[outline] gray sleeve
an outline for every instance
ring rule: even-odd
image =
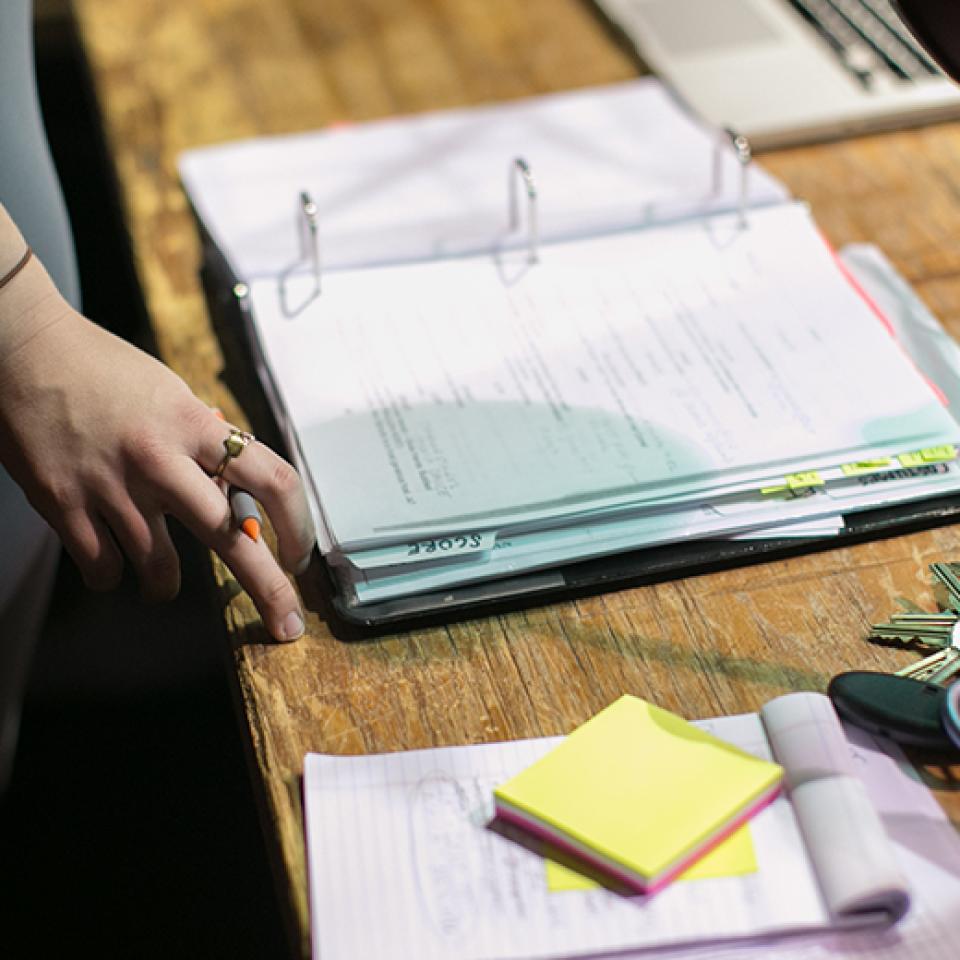
[[[64,297],[76,307],[80,306],[80,290],[69,220],[43,128],[35,79],[31,0],[0,0],[0,199],[54,280]]]

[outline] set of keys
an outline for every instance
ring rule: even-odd
[[[954,683],[949,689],[935,683],[921,681],[905,676],[865,671],[849,671],[837,675],[830,682],[827,692],[840,717],[870,732],[907,746],[954,758],[960,754],[960,683]]]
[[[897,598],[902,610],[888,621],[872,626],[868,640],[929,651],[926,657],[895,674],[860,671],[843,672],[831,680],[827,692],[841,717],[867,730],[911,747],[955,756],[960,749],[960,681],[947,689],[946,685],[960,673],[960,564],[934,563],[930,568],[938,611],[930,612],[903,598]]]
[[[908,600],[898,599],[903,611],[893,615],[888,622],[872,625],[868,639],[890,644],[920,648],[930,652],[921,660],[897,672],[897,676],[906,677],[926,683],[945,685],[960,673],[960,564],[934,563],[929,568],[933,582],[934,594],[940,610],[936,612],[924,611]]]

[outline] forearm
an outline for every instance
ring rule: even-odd
[[[26,242],[2,203],[0,203],[0,279],[6,276],[16,267],[26,248]]]
[[[0,203],[0,284],[0,348],[0,377],[3,368],[9,364],[16,353],[38,333],[60,319],[71,311],[37,257],[33,254],[23,263],[29,248],[24,238],[4,207]]]

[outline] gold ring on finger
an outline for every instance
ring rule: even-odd
[[[225,453],[215,472],[216,478],[221,478],[230,461],[239,457],[255,437],[250,433],[233,428],[223,442]]]

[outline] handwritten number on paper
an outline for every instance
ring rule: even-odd
[[[480,549],[483,542],[483,535],[471,534],[423,540],[407,545],[407,556],[410,557],[437,554],[449,555],[461,552]]]

